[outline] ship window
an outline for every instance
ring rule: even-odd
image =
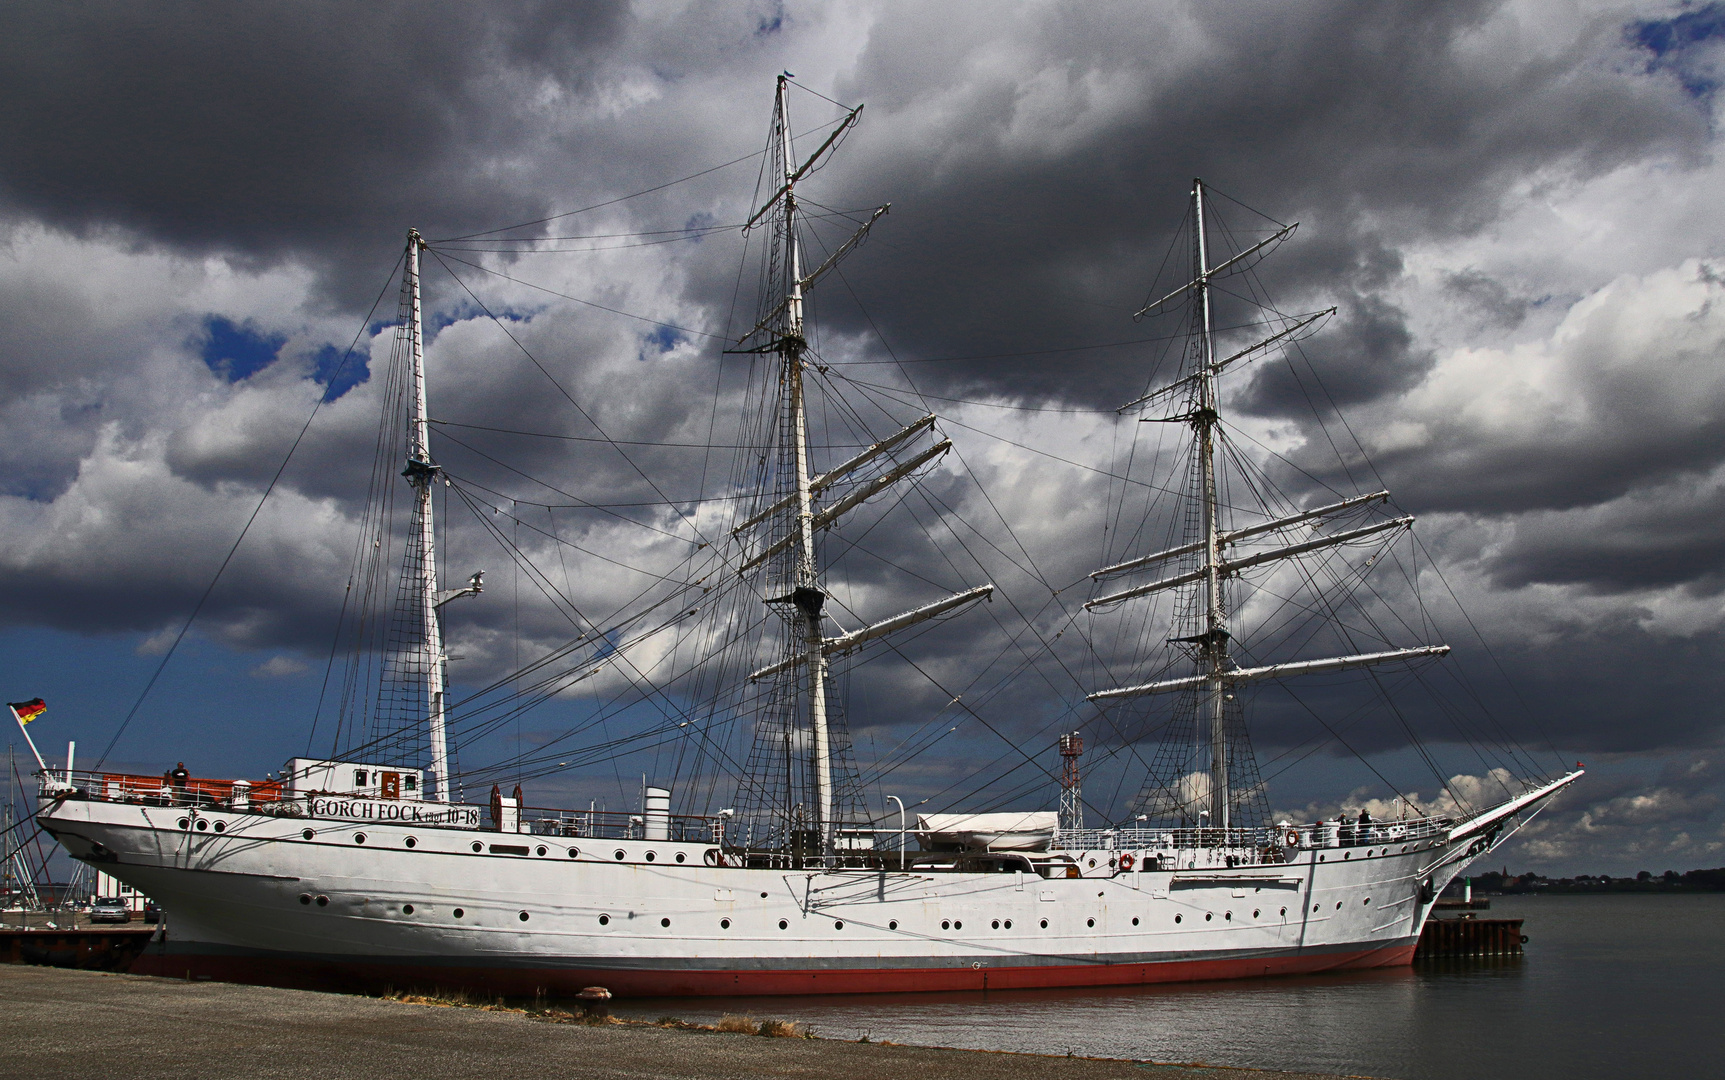
[[[1322,862],[1326,861],[1326,856],[1321,854],[1318,857],[1318,861]]]
[[[661,926],[667,929],[670,925],[670,921],[669,918],[661,918]]]
[[[652,851],[648,851],[645,856],[647,862],[652,862],[656,860],[656,854]]]
[[[453,916],[458,919],[464,917],[464,910],[461,908],[455,908],[453,911]]]
[[[1255,919],[1260,916],[1260,912],[1258,909],[1254,909],[1252,916]]]
[[[318,895],[315,899],[317,906],[326,907],[329,903],[329,898],[324,895]]]
[[[1280,917],[1286,917],[1287,913],[1286,907],[1280,908]]]
[[[568,857],[573,859],[579,857],[579,848],[568,848]]]
[[[1087,921],[1087,926],[1093,928],[1095,924],[1094,918],[1088,918]]]
[[[1231,911],[1225,913],[1225,921],[1231,921],[1232,917]]]
[[[1351,858],[1351,852],[1344,852],[1344,860],[1347,860]]]
[[[405,904],[402,908],[403,914],[409,915],[413,914],[415,910],[414,905],[410,904]]]
[[[1320,905],[1314,905],[1313,912],[1316,913],[1320,910]]]
[[[225,822],[217,821],[214,826],[215,831],[218,833],[224,833],[226,827]]]
[[[889,922],[889,930],[898,930],[898,920],[893,920]]]
[[[522,911],[518,913],[518,920],[524,922],[529,921],[530,915],[527,911]]]
[[[356,787],[362,787],[367,784],[368,778],[366,770],[355,770],[354,775],[354,783]]]
[[[403,776],[402,781],[405,790],[410,791],[416,791],[417,779],[414,775],[409,774]]]
[[[609,925],[608,924],[610,920],[608,915],[602,914],[598,917],[598,921],[601,926]]]
[[[475,841],[471,845],[471,850],[475,853],[479,853],[483,851],[483,843]]]
[[[1338,911],[1343,907],[1342,902],[1337,902],[1335,906]]]
[[[844,923],[841,921],[835,921],[834,926],[836,930],[842,930],[844,927]]]
[[[623,849],[619,849],[614,852],[614,858],[620,861],[625,858],[625,853]]]
[[[943,920],[940,927],[944,930],[950,929],[950,920]]]
[[[788,928],[788,924],[786,920],[781,919],[778,923],[778,929],[784,930]]]
[[[1212,921],[1213,917],[1213,913],[1209,913],[1207,912],[1205,916],[1205,921]]]
[[[311,895],[302,893],[299,897],[299,902],[303,905],[310,905],[313,899]]]
[[[686,857],[685,853],[679,852],[675,855],[676,862],[681,863],[685,861]]]
[[[761,892],[760,897],[764,899],[768,897],[768,892]]]
[[[404,839],[405,846],[411,849],[417,847],[417,842],[416,838],[410,836]]]
[[[302,831],[302,838],[306,840],[312,840],[316,835],[314,830],[308,828],[303,830]]]
[[[1047,928],[1048,923],[1046,919],[1042,919],[1039,926],[1043,929]]]
[[[1006,920],[1003,924],[1005,928],[1009,930],[1012,928],[1012,924],[1011,920]]]
[[[999,920],[993,920],[991,925],[993,929],[1000,929],[1001,924]]]
[[[354,840],[356,844],[364,844],[366,841],[366,834],[362,833],[356,833],[354,836]]]
[[[1132,926],[1138,926],[1141,920],[1137,917],[1132,918]]]
[[[1363,905],[1369,905],[1371,901],[1371,897],[1366,897],[1363,901]]]
[[[548,852],[548,848],[542,845],[535,848],[535,854],[538,856],[545,856]]]
[[[208,821],[201,819],[196,822],[196,829],[199,831],[207,831],[209,827]]]
[[[953,927],[956,931],[962,929],[962,921],[954,920]]]
[[[188,829],[190,824],[189,819],[185,818],[180,818],[177,823],[179,828],[183,830]]]
[[[721,919],[720,925],[722,929],[729,929],[731,925],[731,921],[728,919]]]
[[[1182,915],[1176,914],[1174,918],[1174,923],[1178,924],[1182,922]]]

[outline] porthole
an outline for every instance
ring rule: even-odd
[[[1088,860],[1088,866],[1092,868],[1096,867],[1096,859],[1092,858]]]
[[[1326,861],[1326,856],[1321,853],[1318,857],[1318,862],[1322,862]]]
[[[1135,917],[1131,920],[1132,926],[1138,926],[1140,922],[1139,917]]]
[[[197,831],[207,831],[209,827],[208,821],[201,819],[196,822],[196,826]]]
[[[844,926],[843,921],[835,921],[834,926],[835,930],[843,930]]]
[[[1048,922],[1045,918],[1040,921],[1040,928],[1046,929],[1048,925]]]
[[[535,855],[542,857],[548,854],[548,847],[541,845],[535,848]]]
[[[660,923],[663,928],[668,928],[670,925],[670,920],[667,916],[667,918],[662,918]]]
[[[602,914],[598,917],[598,921],[601,926],[609,925],[610,920],[608,914]]]
[[[721,919],[720,923],[721,929],[729,929],[731,925],[731,921],[727,918],[725,919]]]
[[[1208,913],[1208,911],[1205,915],[1205,921],[1212,921],[1213,917],[1213,913]]]
[[[311,905],[313,898],[310,894],[303,893],[298,896],[299,902],[303,905]]]
[[[768,896],[768,892],[761,892],[760,897],[765,900]]]
[[[996,930],[1000,929],[1001,925],[999,920],[992,920],[991,928]]]
[[[1410,850],[1408,845],[1402,845],[1401,849],[1401,853],[1406,853]]]
[[[953,925],[954,930],[962,930],[962,921],[958,920],[954,920]]]
[[[579,849],[573,847],[568,849],[567,853],[569,858],[574,859],[579,857]]]
[[[1344,852],[1344,860],[1351,859],[1351,852]]]
[[[415,848],[417,845],[417,841],[415,837],[410,836],[404,839],[404,845],[408,848]]]
[[[656,861],[656,853],[652,851],[648,851],[645,855],[646,861],[651,862]]]
[[[459,919],[464,917],[464,910],[461,908],[455,908],[452,913],[455,918]]]
[[[781,919],[778,923],[778,927],[780,930],[784,930],[788,928],[788,921]]]
[[[678,863],[684,863],[686,859],[686,855],[682,852],[678,852],[675,857],[675,861]]]
[[[177,824],[180,829],[185,830],[190,829],[190,822],[188,818],[182,818],[178,820]],[[307,830],[308,838],[311,830]]]
[[[1280,908],[1280,916],[1285,918],[1287,914],[1287,907]]]
[[[404,904],[402,908],[403,914],[412,915],[415,910],[414,905],[410,904]]]
[[[217,821],[214,825],[215,832],[220,833],[224,833],[226,828],[225,822]]]
[[[1320,905],[1314,905],[1313,910],[1314,914],[1320,911]]]
[[[319,895],[315,897],[315,904],[320,907],[327,907],[330,901],[326,895]]]
[[[949,920],[943,920],[940,927],[944,930],[948,930],[951,928]]]
[[[1372,849],[1368,849],[1366,856],[1371,858],[1374,854],[1374,851]]]
[[[1095,924],[1094,918],[1088,918],[1087,921],[1087,927],[1093,928]]]
[[[316,834],[314,830],[308,828],[303,830],[302,831],[302,838],[306,840],[312,840]]]
[[[1176,914],[1174,917],[1174,922],[1177,924],[1182,923],[1183,919],[1182,915]]]
[[[517,914],[520,922],[527,922],[530,918],[530,914],[526,911],[522,911]]]
[[[1370,897],[1363,898],[1363,905],[1368,905],[1372,902]]]
[[[362,832],[354,834],[354,840],[356,844],[364,844],[366,841],[366,834]]]
[[[1012,927],[1012,923],[1010,919],[1004,921],[1004,928],[1010,930]]]
[[[1232,914],[1230,910],[1229,912],[1225,912],[1225,921],[1231,921],[1232,917]]]
[[[623,849],[619,849],[614,852],[614,858],[620,861],[625,858],[625,853]]]
[[[1260,910],[1254,909],[1252,913],[1252,918],[1256,919],[1260,917]]]
[[[471,845],[471,850],[475,853],[479,853],[483,851],[483,843],[475,841]]]
[[[893,920],[889,922],[889,930],[897,930],[899,925],[897,920]]]
[[[1341,909],[1343,905],[1342,902],[1337,902],[1335,906],[1337,910]]]

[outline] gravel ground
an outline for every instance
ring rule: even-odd
[[[1038,1080],[1203,1080],[1216,1077],[1323,1080],[1308,1074],[1154,1065],[1132,1062],[938,1049],[624,1025],[554,1023],[519,1012],[433,1006],[334,994],[0,964],[0,1014],[5,1017],[0,1045],[0,1077],[34,1080],[185,1080],[379,1077],[389,1080],[503,1080],[510,1077],[674,1078],[692,1080],[769,1077],[889,1080],[991,1080],[1032,1076]]]

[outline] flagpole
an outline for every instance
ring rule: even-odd
[[[47,775],[47,767],[33,740],[29,735],[24,721],[15,709],[9,703],[8,708],[17,723],[19,728],[38,763],[42,773]]]

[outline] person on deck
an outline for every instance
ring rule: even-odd
[[[1357,820],[1358,830],[1358,842],[1363,844],[1372,843],[1372,819],[1367,809],[1362,808]]]
[[[176,803],[184,806],[187,800],[187,788],[190,774],[182,760],[170,771],[169,776]]]

